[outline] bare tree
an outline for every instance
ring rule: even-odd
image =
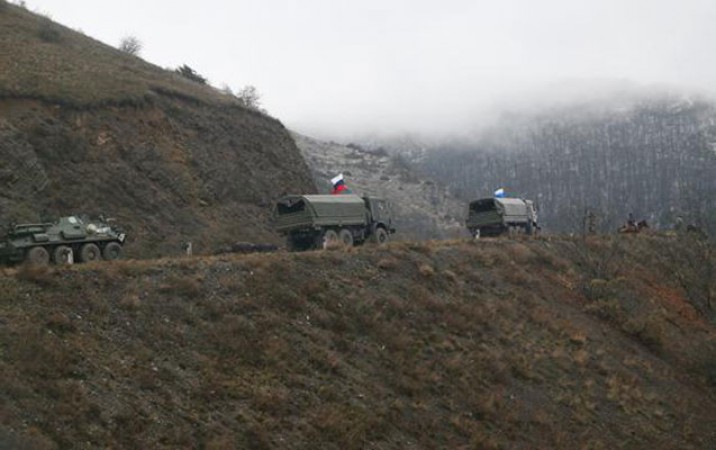
[[[260,100],[260,95],[255,87],[251,85],[247,85],[237,93],[237,97],[246,107],[260,111],[262,111]]]
[[[126,36],[120,41],[119,50],[123,52],[134,56],[138,56],[141,51],[143,46],[140,40],[134,36]]]

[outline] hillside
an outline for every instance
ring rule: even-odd
[[[692,237],[637,235],[569,239],[497,240],[400,243],[342,251],[131,261],[48,269],[4,269],[0,281],[0,447],[42,449],[71,448],[279,448],[283,449],[528,448],[656,448],[711,449],[716,442],[716,327],[713,247]]]
[[[354,193],[378,196],[388,199],[391,203],[398,231],[395,239],[430,239],[462,236],[467,234],[464,228],[464,218],[467,207],[460,202],[442,185],[422,176],[402,159],[381,149],[369,150],[353,144],[344,145],[337,143],[317,140],[297,133],[293,133],[294,138],[313,174],[315,183],[322,193],[328,193],[331,187],[330,180],[339,173],[344,173],[347,183]]]
[[[703,97],[652,92],[633,93],[616,98],[595,99],[588,102],[572,102],[550,107],[546,104],[532,111],[519,111],[505,115],[495,124],[480,131],[474,139],[453,140],[431,145],[426,151],[413,151],[402,142],[383,142],[387,148],[399,147],[416,170],[445,184],[462,201],[489,196],[496,188],[505,187],[510,194],[538,200],[543,227],[553,232],[580,232],[586,211],[591,209],[598,217],[598,229],[608,234],[624,223],[630,212],[662,230],[671,228],[679,217],[716,235],[716,102]]]
[[[278,120],[242,106],[235,98],[152,65],[14,5],[0,3],[0,107],[0,223],[43,220],[76,213],[113,216],[129,233],[128,255],[137,257],[180,254],[182,241],[193,241],[195,251],[207,253],[228,242],[278,240],[269,225],[270,204],[280,193],[295,189],[305,192],[315,192],[311,175],[289,133]]]

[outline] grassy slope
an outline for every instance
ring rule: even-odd
[[[0,228],[8,223],[52,220],[66,214],[112,215],[129,234],[127,253],[134,257],[180,255],[182,241],[193,241],[196,253],[211,253],[217,248],[236,241],[280,242],[270,225],[270,205],[275,197],[286,191],[315,192],[310,173],[289,133],[278,120],[239,105],[234,97],[220,94],[215,88],[195,83],[15,6],[0,1],[0,117]]]
[[[402,244],[342,251],[125,262],[63,269],[7,271],[0,279],[0,442],[37,448],[379,448],[712,448],[716,438],[716,332],[713,312],[704,304],[715,261],[699,241],[649,236],[596,238],[586,241],[559,239]]]
[[[230,97],[222,95],[211,87],[198,84],[132,56],[17,6],[6,4],[0,6],[0,45],[4,54],[0,61],[0,97],[41,99],[62,104],[83,107],[92,105],[140,102],[160,91],[203,101],[231,103]]]

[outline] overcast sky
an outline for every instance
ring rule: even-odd
[[[506,99],[545,89],[560,90],[563,84],[585,81],[627,81],[642,85],[663,84],[710,90],[716,83],[716,0],[231,0],[27,0],[28,9],[49,14],[53,19],[115,47],[123,36],[134,35],[144,44],[141,57],[164,68],[188,64],[218,88],[226,84],[236,90],[249,83],[257,87],[268,112],[295,130],[316,135],[370,131],[450,130],[471,125]]]

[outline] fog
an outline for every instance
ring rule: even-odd
[[[317,136],[338,138],[361,133],[457,133],[488,121],[507,105],[517,105],[529,98],[532,108],[556,98],[594,97],[611,90],[609,86],[661,87],[709,91],[716,80],[716,61],[711,46],[716,39],[716,3],[711,0],[440,0],[364,0],[358,1],[312,0],[97,1],[93,0],[27,0],[27,7],[116,47],[123,36],[136,36],[143,44],[141,58],[168,69],[187,63],[217,87],[228,86],[235,90],[249,84],[258,87],[264,108],[292,129]]]

